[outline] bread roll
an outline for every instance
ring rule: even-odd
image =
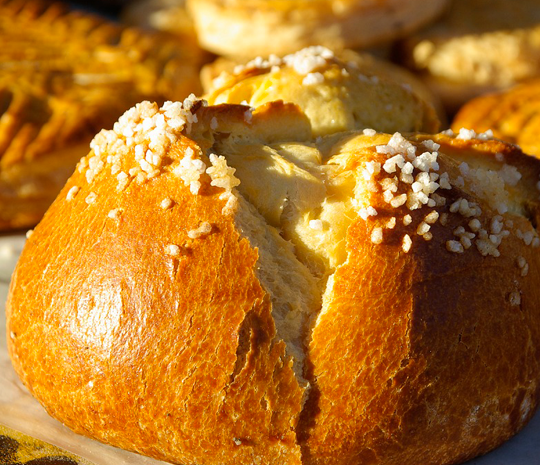
[[[440,96],[450,112],[454,112],[468,100],[481,94],[507,88],[515,84],[540,75],[540,8],[537,0],[510,1],[506,0],[453,0],[446,13],[439,21],[405,39],[399,56],[411,69],[421,72],[427,84]]]
[[[524,152],[540,157],[540,78],[534,79],[505,91],[498,92],[478,97],[466,103],[456,115],[452,124],[452,128],[457,131],[464,127],[473,129],[477,131],[484,131],[491,130],[494,136],[512,143],[518,144]]]
[[[193,99],[161,106],[144,102],[127,112],[110,131],[103,131],[27,242],[13,276],[7,306],[8,349],[18,375],[50,414],[77,432],[129,450],[179,464],[452,464],[490,451],[521,429],[534,414],[540,395],[540,302],[538,238],[540,162],[514,147],[481,134],[391,135],[369,130],[335,134],[313,139],[308,118],[294,104],[268,103],[254,110],[243,105],[208,105]]]
[[[246,59],[273,54],[284,55],[310,45],[323,45],[334,49],[351,48],[365,48],[399,37],[431,21],[438,16],[447,4],[448,0],[433,0],[426,2],[418,0],[251,0],[187,0],[187,6],[192,15],[201,46],[219,55]]]
[[[272,55],[268,59],[258,58],[244,65],[238,65],[231,71],[223,70],[213,81],[204,98],[211,104],[228,103],[245,103],[255,107],[277,100],[295,103],[305,112],[311,122],[313,134],[317,136],[346,130],[372,128],[385,132],[404,131],[437,132],[440,122],[432,103],[418,96],[410,83],[394,76],[392,65],[375,64],[375,60],[350,52],[344,55],[346,62],[327,48],[317,46],[307,48],[282,58]]]
[[[63,4],[34,1],[0,0],[0,66],[2,70],[0,77],[0,230],[28,227],[36,224],[73,171],[78,160],[88,152],[88,144],[101,128],[110,128],[123,112],[143,99],[163,100],[184,98],[199,89],[198,73],[200,49],[182,46],[159,35],[123,27],[96,16],[69,10]]]

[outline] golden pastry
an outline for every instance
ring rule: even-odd
[[[514,87],[508,90],[477,97],[464,105],[456,115],[451,127],[457,132],[463,127],[473,129],[480,132],[491,130],[496,137],[519,145],[524,152],[540,157],[540,78]]]
[[[370,128],[385,132],[404,131],[416,131],[435,132],[439,127],[440,123],[432,104],[418,97],[409,83],[396,80],[390,71],[395,67],[389,64],[383,71],[383,65],[373,65],[374,61],[350,52],[346,55],[349,59],[343,61],[330,50],[323,47],[310,47],[281,58],[272,55],[267,59],[258,58],[245,65],[239,65],[231,72],[223,71],[212,83],[205,96],[209,104],[230,103],[244,103],[256,107],[275,100],[297,103],[309,118],[314,136],[349,130]]]
[[[456,111],[466,101],[481,94],[505,88],[533,77],[540,76],[540,10],[538,0],[453,0],[444,17],[438,22],[405,40],[401,56],[409,67],[422,73],[426,82],[435,92],[439,94],[451,112]]]
[[[89,143],[95,133],[105,127],[109,128],[126,109],[145,98],[161,101],[182,98],[199,89],[198,71],[201,52],[192,47],[183,48],[161,36],[119,26],[96,16],[69,10],[62,4],[36,1],[2,0],[0,4],[0,132],[0,230],[32,226],[37,222],[73,170],[77,161],[87,152]]]
[[[334,49],[349,48],[366,48],[401,36],[431,21],[438,16],[447,4],[448,0],[379,0],[375,1],[369,0],[187,0],[187,6],[192,15],[201,45],[214,53],[231,57],[251,58],[273,54],[284,55],[310,45],[323,45]]]
[[[145,102],[128,111],[110,131],[102,131],[60,194],[27,241],[12,280],[7,306],[8,349],[17,372],[28,388],[52,415],[77,432],[110,444],[178,464],[377,465],[454,465],[493,449],[521,429],[534,414],[540,397],[540,239],[538,235],[540,160],[525,155],[514,146],[471,132],[403,136],[364,130],[313,138],[309,121],[296,105],[274,101],[256,108],[228,104],[210,106],[193,99],[161,106]]]

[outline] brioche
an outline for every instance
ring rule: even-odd
[[[0,76],[0,230],[28,227],[36,224],[73,171],[78,160],[88,152],[88,144],[99,130],[109,127],[129,108],[141,100],[150,99],[160,101],[183,98],[199,88],[197,49],[183,47],[160,36],[122,27],[96,16],[69,10],[63,4],[34,1],[0,0],[0,65],[2,69]]]
[[[295,103],[305,112],[311,123],[313,134],[317,136],[346,130],[372,128],[385,132],[404,131],[415,131],[436,132],[441,124],[433,105],[416,94],[411,85],[395,79],[381,65],[375,66],[372,60],[350,52],[346,63],[327,48],[317,46],[307,48],[281,58],[273,55],[266,59],[258,58],[244,65],[238,65],[230,72],[224,70],[212,81],[212,85],[205,94],[205,98],[210,104],[231,103],[245,103],[255,107],[277,100]]]
[[[432,0],[428,2],[417,0],[380,0],[376,1],[362,0],[217,0],[187,0],[187,7],[192,16],[200,43],[205,48],[219,55],[246,59],[273,54],[286,55],[307,46],[322,45],[335,49],[350,48],[366,48],[401,36],[433,20],[447,6],[448,0]]]
[[[456,131],[463,127],[470,128],[480,132],[491,130],[494,136],[512,143],[518,144],[524,152],[540,157],[540,141],[538,136],[540,132],[540,78],[534,79],[505,91],[501,91],[478,97],[466,103],[455,116],[451,127]]]
[[[162,108],[145,101],[127,112],[111,130],[100,132],[65,187],[27,241],[12,279],[6,310],[9,354],[22,381],[51,414],[75,431],[113,445],[178,464],[360,464],[441,465],[461,462],[493,449],[521,429],[534,414],[540,396],[540,302],[538,238],[540,161],[505,143],[474,132],[408,135],[378,133],[370,128],[313,138],[310,121],[294,103],[272,102],[256,108],[231,104],[209,106],[203,101],[188,98],[183,104],[167,102]]]
[[[445,15],[437,22],[405,39],[400,50],[400,57],[406,65],[422,74],[426,82],[435,92],[439,94],[452,113],[468,100],[481,94],[503,89],[540,75],[540,10],[537,0],[522,0],[515,2],[504,0],[453,0]]]

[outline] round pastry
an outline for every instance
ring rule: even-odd
[[[217,54],[232,57],[251,58],[261,55],[266,56],[272,54],[284,55],[311,45],[323,45],[334,49],[347,48],[365,48],[403,35],[429,22],[439,15],[447,4],[448,0],[433,0],[426,2],[419,0],[339,0],[187,0],[187,7],[191,13],[200,42],[203,47]]]
[[[373,65],[374,61],[352,52],[346,55],[347,61],[342,60],[327,48],[316,46],[304,49],[282,58],[272,55],[267,59],[258,58],[244,65],[238,65],[230,72],[224,71],[212,81],[212,87],[206,91],[205,99],[211,104],[230,103],[244,103],[256,107],[277,100],[295,103],[305,112],[311,123],[314,136],[349,130],[371,128],[385,132],[403,131],[408,132],[414,131],[437,132],[440,122],[432,104],[419,97],[411,84],[397,80],[381,65]]]
[[[296,105],[272,102],[255,109],[240,105],[205,106],[205,102],[192,99],[159,107],[145,101],[126,113],[111,131],[102,131],[61,193],[28,240],[13,276],[7,306],[8,347],[15,369],[27,387],[52,415],[74,430],[107,443],[178,464],[371,464],[432,465],[453,464],[490,451],[521,429],[534,414],[540,396],[540,300],[538,238],[540,161],[510,145],[473,132],[405,136],[365,130],[312,138],[309,121]]]
[[[514,87],[508,90],[477,97],[464,105],[455,116],[452,126],[454,130],[465,127],[480,131],[492,130],[495,137],[514,143],[519,145],[524,152],[540,157],[540,77]]]
[[[405,40],[400,56],[409,67],[423,74],[427,84],[440,96],[451,111],[455,111],[468,100],[480,94],[506,88],[524,80],[540,75],[540,9],[537,0],[522,0],[515,2],[504,0],[453,0],[445,16],[438,22]]]
[[[102,18],[77,11],[70,11],[64,4],[16,0],[0,0],[0,66],[2,70],[0,77],[0,230],[30,227],[36,224],[73,171],[78,160],[88,152],[88,144],[99,130],[110,127],[129,108],[143,99],[157,100],[182,99],[199,88],[200,49],[181,46],[160,34],[149,34],[133,28],[124,28]]]

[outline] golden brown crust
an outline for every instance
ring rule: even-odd
[[[537,136],[540,130],[540,79],[535,79],[508,90],[478,97],[465,104],[456,115],[452,124],[453,130],[458,131],[463,127],[473,129],[480,132],[492,130],[495,137],[517,144],[521,147],[523,151],[536,156],[540,156],[540,143]]]
[[[434,465],[456,463],[489,451],[520,430],[533,415],[540,400],[540,341],[538,232],[540,162],[508,144],[472,133],[407,136],[349,132],[312,141],[307,120],[294,104],[270,103],[252,112],[244,105],[205,106],[198,100],[158,107],[145,103],[129,111],[111,131],[104,131],[27,242],[13,278],[7,306],[8,344],[13,363],[22,380],[53,415],[77,431],[114,445],[177,463],[371,464]],[[292,295],[317,294],[300,282],[314,257],[328,262],[326,276],[312,276],[322,289],[319,306],[297,325]],[[337,222],[344,226],[343,255],[327,256]],[[285,191],[287,202],[276,219],[268,198]],[[298,373],[295,349],[304,353],[303,370]],[[284,314],[279,295],[289,286]],[[254,196],[253,185],[259,185],[263,195]],[[315,202],[322,185],[324,196]]]
[[[193,196],[171,172],[141,186],[135,182],[119,195],[106,194],[116,192],[117,180],[103,171],[94,184],[88,186],[83,173],[76,172],[30,238],[27,252],[54,282],[47,289],[59,288],[63,272],[90,266],[97,271],[74,279],[63,288],[62,294],[76,293],[71,305],[64,306],[53,316],[48,314],[50,294],[46,291],[32,297],[45,299],[22,320],[11,319],[10,329],[18,348],[12,352],[17,372],[48,411],[75,431],[129,450],[180,463],[229,463],[248,462],[254,454],[266,457],[269,463],[300,463],[293,431],[303,396],[281,342],[276,340],[269,299],[253,274],[257,253],[236,231],[231,218],[220,214],[225,202],[218,200],[218,189],[210,187],[188,211],[186,207]],[[59,217],[71,216],[63,229],[45,241],[34,241],[42,231],[54,228]],[[190,239],[187,233],[206,221],[212,224],[212,233],[201,239]],[[192,142],[183,138],[168,155],[173,162]],[[12,281],[15,288],[27,287],[31,272],[23,271]],[[181,246],[182,256],[167,256],[166,247],[172,243]],[[70,369],[59,362],[55,367],[48,362],[52,358],[76,361]],[[175,206],[164,211],[159,205],[165,197],[174,199]],[[51,253],[67,260],[65,264],[49,265]],[[82,187],[70,202],[65,199],[73,185]],[[76,253],[90,241],[94,244],[88,255]],[[42,330],[55,344],[36,339]],[[31,361],[39,371],[29,374],[26,362]],[[86,204],[90,193],[97,194],[96,204]],[[220,276],[231,276],[230,284],[224,287]],[[251,420],[236,419],[239,411],[245,412]],[[78,211],[87,217],[83,224],[73,213]],[[94,324],[108,314],[111,323]],[[120,212],[117,220],[106,215],[113,210]],[[118,279],[109,280],[109,275],[118,273]],[[133,339],[134,332],[140,334],[140,341]],[[62,406],[53,401],[62,397]]]
[[[338,1],[328,0],[252,0],[248,1],[228,0],[187,0],[187,6],[192,15],[197,33],[202,46],[219,55],[246,59],[273,54],[281,55],[294,52],[306,46],[321,45],[336,49],[351,48],[364,48],[394,39],[414,30],[431,21],[439,15],[448,3],[446,0],[434,0],[427,3],[415,0],[402,1],[398,0],[379,0],[375,1],[353,0]]]
[[[3,193],[0,229],[32,226],[37,222],[74,168],[76,162],[87,150],[81,151],[79,147],[90,142],[94,134],[104,127],[110,127],[127,108],[144,99],[165,100],[182,98],[199,89],[197,74],[201,54],[196,47],[184,47],[161,36],[119,26],[99,17],[69,10],[60,3],[9,1],[0,1],[0,63],[4,63],[0,84],[0,189]],[[50,173],[45,171],[50,162]],[[21,183],[27,187],[21,192]]]
[[[438,222],[430,227],[434,239],[414,241],[410,253],[402,253],[402,239],[405,232],[414,237],[422,216],[413,214],[413,223],[408,227],[398,224],[393,230],[385,230],[384,248],[371,242],[372,226],[358,218],[351,226],[347,235],[348,262],[336,271],[332,301],[314,329],[309,350],[316,386],[312,392],[311,411],[302,412],[305,426],[303,449],[313,464],[348,464],[357,460],[385,464],[437,464],[460,463],[495,448],[521,428],[534,414],[529,408],[540,401],[540,388],[538,383],[540,330],[536,305],[540,294],[533,280],[524,278],[515,262],[520,254],[536,270],[539,264],[534,249],[523,250],[523,242],[512,233],[500,248],[500,258],[484,257],[475,251],[465,251],[466,256],[454,253],[441,253],[455,228],[467,226],[467,219],[452,214],[444,227]],[[535,165],[533,179],[538,177],[538,166],[503,144],[463,142],[437,136],[432,139],[442,144],[440,152],[467,161],[504,152],[507,158],[518,157],[530,169]],[[462,193],[456,189],[449,192],[447,208],[437,209],[441,216]],[[509,301],[516,287],[522,298],[518,306]],[[395,211],[384,211],[381,223],[396,215]],[[385,202],[373,198],[372,203],[379,210]],[[441,170],[448,169],[441,155]],[[536,194],[534,211],[538,212],[538,198]],[[352,283],[367,283],[359,289]]]

